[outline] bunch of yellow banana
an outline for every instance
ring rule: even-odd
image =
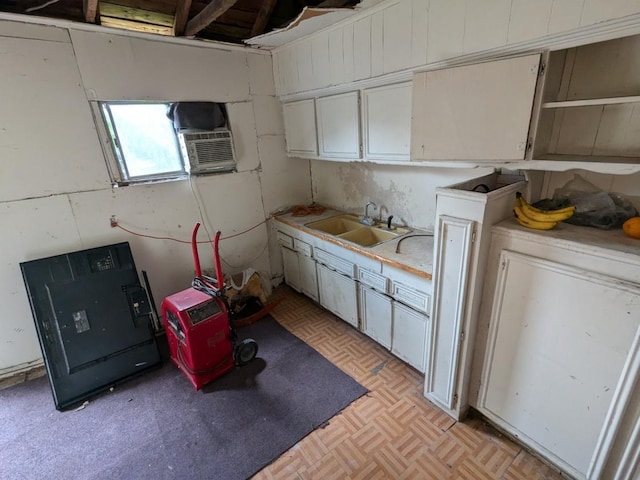
[[[572,206],[560,209],[545,211],[539,209],[527,203],[519,191],[516,195],[516,201],[513,210],[515,216],[518,222],[522,225],[529,228],[541,230],[549,230],[553,228],[560,222],[569,219],[575,212],[575,206]]]

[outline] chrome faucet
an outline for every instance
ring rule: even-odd
[[[365,205],[364,214],[364,216],[360,218],[360,223],[370,226],[374,225],[376,223],[374,219],[375,218],[370,217],[368,213],[368,206],[372,206],[374,210],[375,211],[377,207],[375,203],[370,201]]]

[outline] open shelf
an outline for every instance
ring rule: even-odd
[[[505,167],[511,169],[550,171],[562,172],[577,169],[582,170],[586,170],[597,173],[620,175],[634,174],[640,172],[640,159],[635,158],[615,157],[592,157],[586,156],[584,161],[577,159],[577,156],[571,155],[542,155],[529,160],[506,163]]]
[[[623,104],[636,103],[640,103],[640,95],[636,96],[628,96],[604,98],[599,98],[579,100],[555,101],[542,103],[542,109],[555,108],[565,108],[589,106]]]
[[[626,174],[640,172],[640,35],[636,35],[567,49],[550,52],[543,83],[539,88],[537,99],[538,108],[534,109],[533,148],[528,155],[530,169],[561,171],[573,169],[583,169],[604,173]]]

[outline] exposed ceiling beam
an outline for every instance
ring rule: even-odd
[[[187,22],[189,14],[191,8],[192,0],[178,0],[175,16],[173,27],[173,32],[175,36],[180,36],[184,35]]]
[[[263,33],[265,29],[269,19],[276,5],[277,0],[264,0],[262,4],[252,28],[250,35],[252,37],[259,35]]]
[[[96,23],[96,19],[98,18],[98,0],[83,0],[83,12],[86,23]]]
[[[349,3],[349,0],[326,0],[315,6],[317,7],[314,8],[338,8],[343,6],[348,3]]]
[[[173,28],[174,20],[174,15],[139,9],[134,7],[124,6],[100,0],[99,6],[100,10],[100,16],[103,20],[106,17],[150,24],[166,26]]]
[[[190,36],[194,35],[206,27],[215,20],[236,3],[237,0],[212,0],[199,14],[194,17],[187,23],[184,34],[186,36]]]
[[[100,23],[104,26],[117,28],[127,30],[172,36],[173,31],[171,26],[166,26],[153,24],[149,24],[142,22],[138,22],[120,18],[116,18],[103,16]]]

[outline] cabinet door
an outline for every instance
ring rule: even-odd
[[[640,324],[640,286],[595,273],[526,255],[504,250],[497,261],[498,275],[490,319],[489,338],[484,362],[478,408],[481,412],[577,478],[602,478],[598,475],[587,474],[596,454],[609,451],[612,434],[620,427],[621,417],[610,413],[623,407],[624,376],[635,383],[633,371],[638,365],[638,328]]]
[[[425,382],[425,395],[457,418],[461,412],[461,406],[458,401],[458,388],[459,362],[465,311],[468,288],[468,277],[472,244],[474,221],[439,215],[435,242],[433,323],[430,335],[430,360]]]
[[[391,298],[361,285],[359,286],[360,296],[360,316],[362,324],[362,329],[366,334],[386,348],[391,349],[392,327],[392,323]]]
[[[315,301],[319,301],[318,292],[318,287],[316,267],[316,262],[311,258],[302,254],[298,254],[300,282],[300,290]]]
[[[458,160],[495,161],[524,160],[535,89],[537,81],[540,55],[536,54],[523,57],[418,73],[414,77],[412,138],[411,157],[417,160]]]
[[[320,300],[321,305],[348,323],[358,328],[357,293],[356,282],[352,279],[327,268],[323,265],[317,264],[318,281]]]
[[[298,255],[296,252],[282,246],[283,267],[285,280],[288,285],[297,291],[301,291],[300,284],[300,271],[298,259]]]
[[[368,159],[399,160],[409,160],[411,131],[411,100],[412,86],[411,82],[404,83],[364,90],[363,95],[363,123],[364,157]]]
[[[425,368],[427,356],[427,335],[428,317],[396,302],[393,303],[392,353],[405,361],[417,369],[421,372],[425,372]]]
[[[357,91],[343,94],[318,98],[316,102],[318,133],[319,156],[324,158],[355,159],[360,158],[359,98]]]
[[[317,156],[317,145],[316,122],[314,100],[309,99],[283,104],[283,110],[287,153],[299,156]]]

